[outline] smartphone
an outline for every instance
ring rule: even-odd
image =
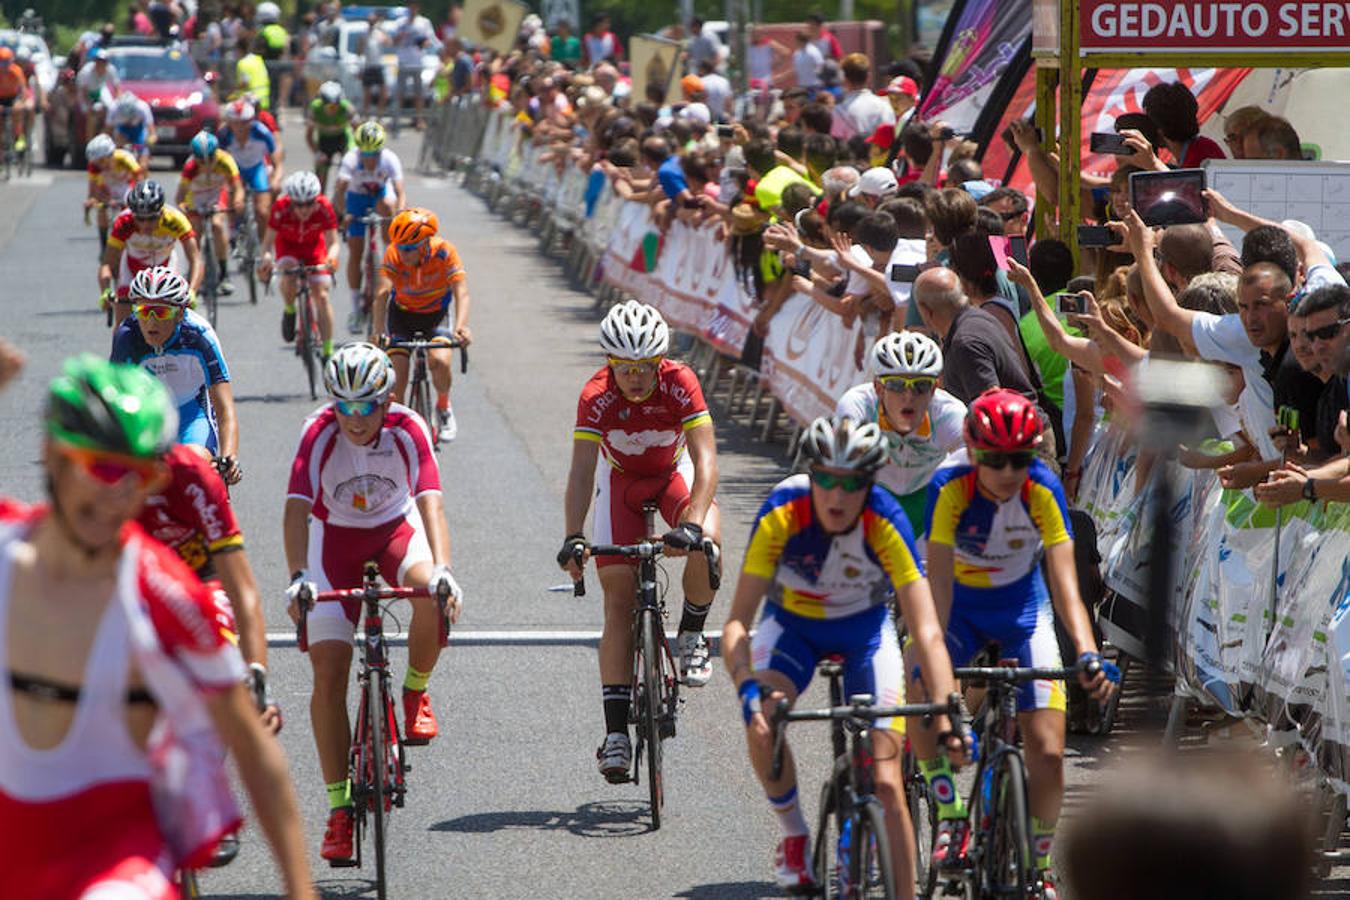
[[[1116,245],[1120,240],[1108,226],[1079,225],[1076,230],[1078,247],[1083,248],[1102,248]]]
[[[797,276],[809,278],[811,274],[811,268],[810,261],[804,257],[798,257],[792,269],[792,273]]]
[[[1011,151],[1016,152],[1018,151],[1013,135],[1011,126],[1007,126],[1001,133],[1001,138]],[[1044,136],[1043,129],[1033,125],[1037,143],[1040,144],[1044,142]],[[1029,118],[1028,123],[1032,122]]]
[[[1094,153],[1124,156],[1132,155],[1135,151],[1126,142],[1126,138],[1119,134],[1104,132],[1093,132],[1090,136],[1090,150]]]
[[[1024,267],[1028,266],[1027,244],[1025,235],[1011,235],[1007,237],[1007,254],[1020,265]]]
[[[1207,186],[1205,169],[1182,169],[1165,172],[1134,172],[1129,177],[1131,204],[1147,226],[1165,226],[1204,223],[1209,217],[1208,203],[1202,195]]]
[[[1285,405],[1281,405],[1277,410],[1277,422],[1280,427],[1292,433],[1298,434],[1300,417],[1299,410],[1295,407]]]
[[[945,127],[939,131],[936,139],[944,141],[949,140],[955,137],[956,133],[954,129],[950,127]]]
[[[1080,293],[1065,293],[1060,295],[1058,304],[1059,308],[1059,312],[1066,314],[1087,314],[1087,297]]]
[[[825,291],[828,295],[836,298],[840,298],[844,296],[847,291],[848,282],[848,278],[842,278]]]
[[[734,136],[734,128],[732,125],[720,124],[716,126],[716,134],[719,140],[732,140]]]
[[[913,283],[919,273],[919,266],[910,264],[897,264],[891,264],[890,271],[890,281],[900,283]]]

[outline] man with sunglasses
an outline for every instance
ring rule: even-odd
[[[434,594],[445,589],[450,599],[446,612],[452,622],[458,618],[463,595],[450,570],[450,542],[443,508],[439,471],[426,425],[414,411],[392,401],[393,367],[384,351],[362,341],[341,346],[324,367],[324,381],[332,400],[307,418],[291,470],[283,523],[285,553],[292,576],[287,592],[290,616],[298,622],[298,598],[305,587],[311,592],[361,587],[365,562],[378,562],[382,577],[391,585],[430,588],[433,596],[413,597],[403,702],[405,745],[425,745],[439,733],[427,687],[440,653],[438,611]],[[353,810],[347,758],[352,736],[346,700],[358,603],[313,603],[306,617],[308,651],[314,675],[310,714],[330,811],[320,855],[334,866],[353,865]]]
[[[280,287],[284,305],[281,329],[284,341],[293,342],[296,336],[296,313],[294,303],[298,288],[296,269],[302,266],[326,266],[329,272],[312,272],[307,275],[322,344],[322,354],[325,359],[332,355],[333,318],[329,298],[332,271],[336,270],[340,245],[337,230],[337,216],[329,200],[322,193],[322,186],[315,173],[300,170],[285,178],[282,194],[273,206],[262,236],[263,254],[258,264],[259,277],[264,281],[269,280],[274,266],[281,274]],[[275,239],[275,264],[271,243]]]
[[[963,448],[963,425],[967,410],[963,403],[937,386],[943,370],[942,350],[932,339],[914,330],[885,334],[871,349],[871,366],[875,379],[849,389],[837,403],[836,416],[864,423],[875,422],[881,430],[887,449],[887,461],[876,474],[876,481],[897,499],[916,536],[923,535],[928,482],[950,454]]]
[[[438,235],[439,222],[434,213],[422,208],[408,208],[393,218],[389,230],[390,244],[383,258],[371,316],[371,331],[375,342],[406,340],[419,333],[427,338],[439,334],[452,304],[454,311],[453,335],[465,347],[473,340],[468,324],[470,300],[465,272],[454,244]],[[448,348],[428,352],[430,375],[436,394],[438,440],[449,443],[455,439],[458,428],[449,397],[452,381],[452,351]],[[401,403],[408,378],[409,353],[395,347],[388,351],[395,369],[394,399]]]
[[[805,430],[801,446],[811,471],[789,477],[775,486],[756,518],[723,639],[723,659],[740,696],[750,758],[784,835],[776,851],[775,872],[779,887],[790,893],[809,893],[815,885],[808,850],[809,831],[798,798],[796,764],[785,748],[783,773],[772,779],[773,735],[760,706],[770,707],[783,697],[792,703],[810,683],[818,663],[828,656],[843,656],[845,695],[871,694],[880,706],[904,704],[904,664],[891,602],[897,603],[920,667],[935,696],[947,697],[955,684],[942,633],[906,516],[893,496],[873,480],[888,458],[887,441],[878,425],[845,418],[817,419]],[[901,765],[904,719],[877,719],[873,731],[877,796],[884,807],[899,896],[911,897],[916,873],[914,835],[905,801]],[[950,733],[950,722],[942,716],[928,726],[908,730],[917,757],[934,768],[939,743],[961,761],[963,739]],[[749,632],[762,601],[765,609],[752,639]],[[951,763],[942,756],[949,780]]]
[[[226,748],[233,757],[285,879],[289,897],[313,897],[294,796],[281,748],[263,730],[244,680],[244,665],[226,633],[233,624],[178,555],[146,535],[134,522],[144,503],[164,482],[162,458],[175,432],[173,403],[161,384],[138,367],[108,363],[87,355],[68,360],[47,391],[43,458],[48,504],[36,507],[0,500],[0,671],[7,675],[0,702],[8,726],[0,730],[0,838],[8,858],[21,862],[6,873],[5,894],[20,897],[178,897],[172,870],[205,862],[221,831],[239,823],[223,768]],[[187,779],[174,793],[162,769],[161,756],[186,769]]]
[[[703,628],[713,598],[706,555],[697,551],[705,538],[720,542],[720,515],[714,499],[718,478],[714,429],[696,374],[686,365],[665,358],[669,343],[669,328],[655,307],[632,300],[612,307],[601,324],[601,346],[609,360],[585,385],[578,404],[571,463],[565,498],[565,537],[556,561],[576,579],[583,577],[576,555],[586,556],[589,545],[583,530],[592,495],[595,499],[594,535],[596,544],[633,544],[648,537],[642,506],[652,500],[671,529],[663,536],[668,556],[688,555],[682,582],[685,596],[676,644],[680,677],[688,687],[702,687],[711,679],[711,660]],[[633,652],[631,623],[636,586],[636,565],[622,558],[605,556],[595,559],[604,594],[605,614],[599,657],[606,736],[597,753],[599,771],[611,783],[627,782],[633,754],[628,729]]]
[[[928,513],[928,576],[953,666],[963,667],[992,642],[1000,647],[1000,659],[1014,658],[1019,666],[1057,667],[1061,666],[1053,616],[1057,611],[1082,661],[1100,660],[1089,617],[1079,594],[1067,503],[1059,479],[1036,454],[1045,428],[1036,407],[1018,392],[992,387],[973,400],[965,422],[965,438],[972,462],[939,470],[930,485]],[[1025,746],[1035,864],[1046,886],[1046,900],[1055,898],[1049,855],[1062,800],[1066,694],[1060,681],[1038,681],[1026,684],[1018,694],[1019,726]],[[955,865],[966,852],[970,832],[960,794],[936,791],[940,821],[933,857],[940,865]],[[1094,676],[1080,675],[1083,688],[1100,701],[1114,688],[1103,671]],[[922,766],[930,783],[947,773]],[[1049,574],[1050,591],[1042,574],[1042,559]]]
[[[216,333],[205,320],[188,310],[192,296],[183,277],[163,266],[142,270],[131,282],[128,299],[136,314],[120,324],[114,336],[111,360],[139,365],[164,382],[178,409],[178,442],[200,446],[220,459],[222,475],[229,484],[237,483],[243,474],[237,460],[238,424],[230,382],[230,374]]]
[[[366,224],[360,219],[373,210],[383,216],[392,216],[406,206],[403,172],[399,157],[386,146],[386,130],[376,121],[370,119],[357,128],[354,137],[355,147],[342,156],[334,192],[336,213],[345,230],[348,248],[347,275],[353,309],[348,318],[348,331],[353,334],[359,333],[365,316],[371,311],[361,308],[362,266],[365,250]]]
[[[125,195],[126,208],[112,222],[98,273],[99,286],[106,292],[116,286],[115,322],[122,322],[132,311],[128,295],[133,276],[146,269],[171,265],[175,243],[181,248],[189,267],[187,282],[193,292],[199,287],[204,273],[203,263],[195,233],[187,217],[179,209],[166,205],[166,194],[158,182],[151,180],[136,183]]]

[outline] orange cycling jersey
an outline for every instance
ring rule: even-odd
[[[138,179],[141,173],[140,165],[135,156],[125,149],[117,148],[103,168],[92,162],[88,165],[88,180],[95,193],[100,195],[102,199],[120,204],[126,192]]]
[[[451,287],[464,280],[466,275],[454,245],[441,237],[432,237],[423,258],[416,265],[408,266],[403,264],[396,246],[387,248],[381,268],[393,285],[393,300],[397,306],[411,313],[431,313],[447,309],[452,298]]]
[[[12,62],[0,68],[0,100],[12,100],[26,94],[28,89],[27,80],[22,69],[16,64]]]

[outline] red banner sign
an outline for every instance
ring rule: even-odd
[[[1256,51],[1275,52],[1331,50],[1343,51],[1350,47],[1350,3],[1325,0],[1080,0],[1081,49],[1086,52],[1130,50],[1223,52],[1228,51]]]

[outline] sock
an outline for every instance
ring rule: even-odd
[[[678,629],[679,632],[688,632],[701,633],[711,606],[696,606],[687,597],[684,602],[682,613]]]
[[[937,804],[939,819],[960,819],[966,816],[964,801],[956,789],[949,760],[940,754],[935,760],[919,760],[919,767]]]
[[[223,280],[227,277],[227,260],[221,258],[218,262],[218,270],[220,279]]]
[[[417,692],[425,691],[429,682],[430,676],[430,672],[421,672],[409,665],[405,676],[404,689]]]
[[[332,356],[333,352],[333,339],[328,339],[323,341],[322,353],[325,358]]]
[[[362,310],[362,302],[359,287],[353,287],[351,290],[351,303],[353,311],[360,313]]]
[[[607,684],[602,686],[602,696],[605,722],[607,733],[619,733],[627,735],[629,712],[631,701],[631,686],[626,684]]]
[[[785,838],[809,834],[809,829],[798,801],[798,793],[795,785],[788,792],[779,797],[767,797],[778,819],[780,827]]]
[[[1036,868],[1040,870],[1050,869],[1050,856],[1054,836],[1055,824],[1046,822],[1037,817],[1031,816],[1032,844]]]
[[[436,403],[437,410],[443,412],[449,410],[450,406],[449,393],[444,393],[442,394],[438,393]]]
[[[349,778],[338,782],[325,784],[330,810],[352,806],[351,793],[351,783]]]

